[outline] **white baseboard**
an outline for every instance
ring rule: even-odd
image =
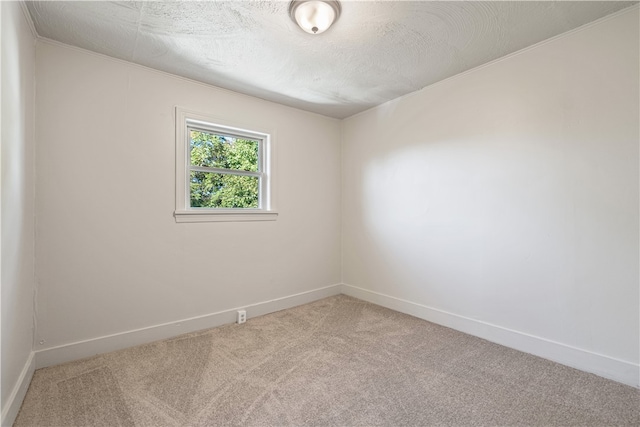
[[[9,401],[2,413],[2,427],[9,418],[9,414],[14,412],[15,417],[34,370],[34,358],[36,369],[76,360],[180,335],[235,322],[236,310],[246,309],[248,318],[255,317],[308,303],[340,293],[354,297],[454,329],[521,351],[528,353],[635,387],[640,389],[640,365],[602,355],[517,331],[440,310],[416,303],[345,284],[337,284],[306,292],[196,317],[168,323],[40,350],[32,354]]]
[[[236,310],[243,309],[247,311],[247,318],[255,317],[312,302],[324,298],[340,294],[342,289],[340,283],[326,287],[258,303],[182,320],[100,337],[40,350],[35,353],[36,368],[42,368],[114,351],[159,340],[170,338],[183,334],[215,327],[236,322]]]
[[[440,310],[430,307],[346,284],[342,285],[342,293],[359,299],[379,305],[472,335],[521,351],[528,353],[635,387],[640,389],[640,365],[595,353],[542,338]]]
[[[1,427],[9,427],[13,425],[25,396],[35,371],[35,353],[32,351],[29,356],[15,385],[5,405],[2,409],[1,418]]]

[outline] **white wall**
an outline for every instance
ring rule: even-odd
[[[37,351],[227,310],[338,284],[340,280],[340,121],[212,87],[95,54],[41,40],[37,44],[36,78],[38,91],[36,134],[37,200],[36,204],[37,322]],[[176,105],[230,120],[273,130],[276,154],[278,220],[271,222],[213,223],[177,224],[174,219],[175,172],[174,109]],[[177,326],[173,335],[185,332]]]
[[[639,337],[638,226],[639,54],[638,7],[623,14],[569,34],[345,120],[343,124],[343,278],[348,293],[402,309],[519,348],[533,352],[638,386]]]
[[[34,81],[35,59],[34,39],[19,2],[2,2],[1,47],[1,81],[2,95],[1,118],[2,125],[1,138],[1,280],[1,381],[2,423],[11,422],[34,369],[30,364],[33,339],[34,246]]]

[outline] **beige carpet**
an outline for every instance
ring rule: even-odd
[[[245,324],[222,327],[36,371],[15,426],[300,426],[374,426],[556,425],[571,426],[640,425],[640,390],[573,369],[346,296],[339,296],[250,320]]]

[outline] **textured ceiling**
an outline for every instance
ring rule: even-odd
[[[411,92],[630,6],[638,2],[596,1],[539,2],[509,1],[488,2],[382,1],[342,1],[342,16],[327,32],[316,36],[305,33],[292,22],[288,14],[288,1],[252,1],[169,2],[70,2],[58,1],[26,2],[40,36],[228,89],[337,118],[343,118]]]

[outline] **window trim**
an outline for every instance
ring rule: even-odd
[[[248,130],[248,127],[232,125],[228,120],[188,110],[181,107],[176,107],[175,124],[176,133],[175,138],[176,157],[175,204],[174,216],[177,223],[229,221],[269,221],[276,220],[278,215],[274,205],[273,146],[272,132],[268,132],[261,128],[257,130]],[[194,168],[190,167],[190,153],[189,128],[195,128],[203,131],[224,133],[230,136],[244,137],[259,140],[259,153],[258,157],[259,165],[259,208],[191,208],[190,203],[190,171]],[[249,176],[257,176],[252,172]],[[242,170],[237,174],[244,174]],[[254,129],[258,126],[250,126]]]

